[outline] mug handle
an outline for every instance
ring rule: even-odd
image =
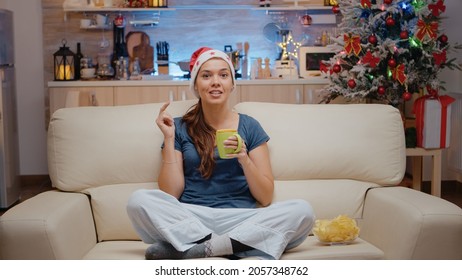
[[[235,133],[234,136],[236,136],[238,143],[238,145],[235,151],[233,152],[235,153],[239,153],[241,151],[242,147],[242,140],[241,136],[237,133]]]

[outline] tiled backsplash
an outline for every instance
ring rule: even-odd
[[[258,0],[237,0],[226,2],[226,5],[249,5],[248,9],[182,9],[161,12],[159,23],[156,27],[145,27],[135,28],[127,24],[125,34],[131,31],[145,31],[149,36],[152,47],[159,41],[167,41],[170,45],[170,60],[177,61],[188,59],[193,51],[202,46],[207,46],[223,50],[224,45],[232,45],[234,49],[237,42],[249,42],[250,46],[249,57],[269,57],[272,61],[277,57],[278,47],[264,36],[263,31],[266,24],[273,23],[291,30],[295,41],[311,45],[318,36],[325,30],[329,30],[335,26],[331,24],[313,25],[306,27],[301,24],[299,18],[304,15],[306,11],[290,11],[282,13],[273,12],[268,14],[263,10],[250,9],[250,5],[257,7]],[[95,14],[68,12],[65,19],[62,7],[63,0],[42,0],[43,12],[44,52],[46,76],[46,80],[52,80],[53,53],[62,45],[62,39],[66,39],[69,47],[75,52],[77,42],[81,42],[83,54],[95,58],[100,50],[98,43],[103,35],[103,31],[98,29],[92,30],[80,29],[80,18],[91,18]],[[225,3],[219,0],[200,1],[196,0],[169,0],[169,6],[182,5],[195,6],[204,5],[217,5]],[[182,73],[178,66],[170,65],[170,74],[177,75]],[[112,50],[112,29],[104,31],[104,35],[111,43],[110,50]],[[273,5],[281,4],[283,0],[272,1]],[[124,13],[128,20],[134,14]],[[110,20],[113,20],[116,14],[109,14]],[[142,16],[150,16],[148,13]]]

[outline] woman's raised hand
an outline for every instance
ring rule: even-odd
[[[175,136],[175,127],[173,118],[166,110],[169,105],[170,105],[170,101],[169,101],[162,105],[162,106],[159,112],[159,114],[156,120],[156,123],[162,132],[165,138],[171,138]]]

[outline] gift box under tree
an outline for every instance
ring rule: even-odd
[[[448,95],[440,96],[425,95],[417,99],[416,100],[413,107],[413,111],[416,117],[417,146],[428,149],[439,148],[445,148],[449,147],[450,132],[451,124],[451,104],[456,100]]]

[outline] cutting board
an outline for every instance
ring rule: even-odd
[[[150,40],[149,36],[144,32],[135,31],[137,32],[130,32],[127,36],[127,48],[130,59],[130,61],[134,61],[138,56],[140,64],[140,68],[142,72],[146,70],[154,69],[154,48],[150,44]]]

